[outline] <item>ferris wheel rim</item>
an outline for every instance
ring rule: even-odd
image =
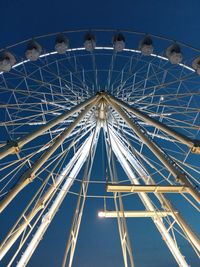
[[[110,145],[110,148],[113,150],[117,159],[121,159],[121,165],[123,165],[124,159],[129,160],[129,165],[132,166],[132,169],[134,169],[134,159],[135,161],[138,160],[138,167],[140,163],[140,172],[137,173],[137,170],[135,170],[135,173],[132,172],[132,182],[129,175],[127,174],[126,170],[125,173],[127,176],[124,176],[129,178],[129,182],[134,183],[135,181],[140,183],[140,179],[142,183],[144,179],[148,178],[148,173],[150,177],[154,177],[152,179],[155,178],[155,185],[162,185],[162,183],[177,184],[179,182],[175,180],[171,180],[175,178],[174,175],[171,174],[172,172],[169,171],[164,164],[162,165],[163,162],[160,161],[157,163],[154,157],[150,158],[150,155],[148,153],[145,154],[145,148],[143,149],[143,145],[145,145],[145,142],[140,142],[140,137],[136,136],[133,129],[134,128],[127,124],[127,118],[126,117],[128,115],[135,124],[137,128],[137,123],[139,124],[138,121],[141,123],[141,130],[146,129],[147,135],[149,135],[151,140],[151,137],[157,146],[156,142],[158,140],[156,138],[161,138],[157,136],[159,134],[159,130],[157,131],[157,128],[155,126],[153,130],[148,132],[150,126],[147,124],[142,124],[142,119],[138,118],[138,120],[135,121],[135,115],[125,109],[123,110],[126,111],[126,116],[123,116],[120,118],[120,116],[117,117],[117,114],[119,115],[119,108],[118,111],[113,107],[117,105],[114,105],[114,103],[108,101],[107,99],[107,106],[109,106],[112,112],[109,114],[112,117],[113,121],[106,118],[106,121],[108,121],[107,129],[106,127],[104,128],[104,140],[105,140],[105,147],[108,149]],[[62,190],[63,183],[60,182],[60,184],[54,189],[53,189],[55,180],[52,179],[53,182],[51,182],[50,177],[51,174],[53,175],[52,178],[59,178],[61,182],[61,177],[65,171],[65,169],[60,168],[67,165],[66,164],[69,158],[67,158],[67,155],[65,159],[65,152],[68,153],[68,150],[66,148],[70,147],[71,150],[71,143],[78,140],[77,146],[75,146],[76,153],[77,153],[77,149],[83,149],[81,145],[79,145],[79,134],[82,135],[82,126],[86,128],[89,131],[88,124],[86,122],[87,118],[90,118],[90,114],[84,120],[83,125],[80,126],[80,121],[76,125],[78,129],[77,130],[78,134],[73,136],[74,132],[72,132],[72,136],[70,134],[67,136],[65,140],[63,140],[63,143],[60,143],[59,149],[62,149],[61,152],[54,150],[54,152],[51,154],[49,158],[48,157],[44,167],[41,165],[41,168],[37,170],[36,177],[33,178],[39,180],[40,185],[39,190],[41,187],[43,191],[43,182],[46,181],[46,184],[44,185],[44,190],[48,187],[55,191],[56,194],[57,190],[58,192],[62,192],[63,194],[64,190]],[[39,150],[39,153],[41,153],[43,156],[47,152],[45,150],[48,149],[51,141],[54,144],[57,137],[59,137],[60,133],[59,130],[61,130],[63,133],[69,125],[79,117],[81,113],[79,115],[72,117],[72,119],[70,118],[69,121],[67,121],[68,124],[61,126],[56,124],[55,134],[53,131],[51,132],[51,128],[48,133],[48,138],[40,140],[40,143],[38,142],[38,145],[33,143],[33,146],[30,140],[30,144],[27,145],[31,145],[26,148],[22,147],[21,152],[19,153],[19,158],[21,155],[26,155],[26,158],[24,156],[25,160],[29,161],[31,168],[33,167],[36,162],[36,166],[40,159],[40,158],[37,158],[37,154]],[[36,88],[30,86],[31,89],[30,92],[31,92],[30,96],[25,95],[25,98],[19,96],[19,98],[16,102],[17,104],[21,103],[23,111],[20,118],[20,108],[15,110],[14,107],[14,115],[11,113],[12,120],[14,123],[17,121],[18,117],[20,121],[21,118],[26,110],[23,105],[28,105],[29,103],[34,106],[35,102],[32,102],[32,99],[35,100],[35,92],[39,94],[42,94],[43,90],[48,89],[44,85],[44,88],[41,88],[40,84],[36,86]],[[166,139],[164,141],[162,140],[160,141],[158,148],[164,152],[167,150],[166,154],[163,153],[167,158],[168,151],[172,154],[170,154],[172,160],[172,163],[174,162],[174,165],[176,161],[175,155],[179,153],[180,154],[186,150],[182,149],[182,146],[179,147],[179,143],[175,140],[173,138],[168,140]],[[56,113],[57,112],[57,114],[54,114],[54,116],[58,116],[58,111],[64,111],[62,110],[62,107],[52,109],[49,111],[48,108],[47,111],[42,111],[42,108],[38,108],[33,115],[34,118],[37,118],[40,114],[41,111],[44,116],[50,114],[52,116],[47,118],[53,118],[51,113],[52,111]],[[169,68],[166,67],[166,64],[164,66],[160,66],[157,68],[155,77],[157,78],[157,71],[159,74],[160,68],[162,71],[166,69],[166,72],[171,75],[170,78],[175,78],[176,82],[181,80],[179,79],[179,76],[176,77],[176,71],[175,74],[170,73],[173,71],[172,65],[169,66]],[[151,64],[152,60],[146,61],[142,57],[138,56],[138,60],[141,63],[145,62],[146,63],[144,72],[142,74],[139,72],[139,78],[144,79],[148,67]],[[92,180],[89,180],[89,182],[85,180],[85,177],[81,179],[74,178],[74,184],[76,182],[76,184],[84,184],[84,181],[92,187],[92,183],[94,186],[95,184],[100,184],[100,182],[95,179],[96,182],[94,184]],[[193,69],[186,65],[181,63],[178,64],[178,69],[181,73],[182,69],[186,69],[187,71],[184,71],[184,74],[189,72],[189,74],[194,72]],[[140,97],[142,94],[141,90],[144,90],[144,94],[148,93],[148,86],[146,87],[146,84],[145,87],[141,89],[140,86],[138,86],[136,81],[136,91],[138,88],[139,91],[138,94],[132,96],[137,99],[137,97]],[[186,154],[177,158],[180,160],[180,165],[184,162],[186,162],[186,165],[185,169],[188,170],[189,163],[186,160],[189,154]],[[167,61],[169,60],[167,58],[154,53],[150,55],[152,58],[158,58],[159,60],[156,59],[155,61]],[[147,108],[145,111],[147,111],[147,114],[151,114],[151,112],[156,112],[162,115],[164,114],[164,110]],[[9,179],[11,175],[11,180],[13,178],[18,178],[17,175],[13,174],[13,169],[12,172],[10,170],[12,166],[12,161],[10,166],[7,167],[7,164],[5,168],[7,168],[9,172],[8,174]],[[95,48],[96,50],[108,50],[113,51],[113,47],[110,46],[98,46]],[[19,163],[18,160],[14,160],[14,164],[17,164],[17,167],[15,168],[20,171],[20,166],[25,167],[22,165],[24,159],[22,158],[19,159]],[[86,198],[108,198],[108,197],[101,196],[100,193],[98,192],[99,195],[96,195],[94,190],[94,195],[89,194],[86,196]],[[140,54],[141,52],[139,50],[125,48],[123,51],[129,53]],[[67,50],[67,52],[78,52],[78,51],[84,51],[86,49],[82,47],[72,48]],[[45,53],[40,55],[41,59],[46,57],[52,56],[58,53],[53,51],[53,52]],[[89,140],[88,144],[91,142],[92,145],[93,140],[92,134],[96,135],[92,128],[90,136],[87,132],[86,137]],[[168,121],[171,122],[173,127],[173,124],[177,125],[181,127],[181,115],[180,120],[173,121],[173,118]],[[29,60],[25,60],[14,65],[13,68],[16,68],[23,64],[26,65],[29,62]],[[156,104],[160,107],[161,100],[161,96],[159,96],[159,100],[154,100],[154,95],[152,99],[154,105]],[[94,118],[99,118],[96,112],[96,109],[100,107],[96,105],[91,113],[93,113]],[[75,88],[78,87],[81,83],[76,85],[76,76],[74,80],[72,80],[72,83],[75,84],[74,89],[77,93],[79,89]],[[61,68],[61,77],[65,81],[65,79],[69,78],[69,76],[64,75],[62,76],[62,71],[63,69],[65,70],[68,68],[64,69],[64,66],[62,70],[62,64],[59,67]],[[33,63],[33,68],[37,69],[40,68],[40,63],[43,64],[43,61],[41,60],[38,64]],[[106,182],[101,183],[104,186],[107,182],[106,172],[102,174],[103,179],[102,180]],[[190,108],[190,107],[196,106],[193,103],[188,105],[185,103],[183,104],[183,108],[186,109],[187,107]],[[57,91],[56,84],[54,88],[54,91],[52,91],[52,96],[57,96],[58,91]],[[164,83],[157,79],[157,82],[153,81],[152,83],[150,79],[150,85],[155,83],[163,85]],[[88,98],[90,94],[88,93],[88,96],[84,91],[84,94],[82,95],[82,101]],[[77,195],[76,187],[67,193]],[[31,118],[29,118],[28,114],[27,117],[25,116],[25,121],[24,124],[31,122]],[[112,140],[114,140],[114,143],[112,145],[107,135],[106,139],[106,133],[108,135],[112,135]],[[15,131],[17,132],[18,127],[16,125],[13,128],[15,128],[9,132],[15,134]],[[57,169],[51,166],[54,165],[54,162],[58,162],[60,165]],[[87,63],[84,66],[86,66],[86,73],[88,70],[89,74],[92,74],[90,71],[94,72],[95,69],[90,70],[89,68],[87,69]],[[122,68],[118,71],[117,67],[116,70],[114,69],[112,70],[113,72],[118,71],[120,75],[122,73],[123,68],[119,65]],[[145,101],[141,101],[140,105],[135,105],[141,107],[146,105]],[[130,134],[131,131],[133,132],[132,135],[135,135],[135,137],[137,137],[137,140],[133,140],[134,137],[127,134],[127,132]],[[49,63],[48,61],[44,67],[47,67],[47,70],[49,68],[49,71],[51,62]],[[122,98],[121,93],[117,95],[119,99],[123,99],[125,103],[126,99]],[[45,78],[45,74],[42,73],[39,82],[41,82],[43,78]],[[179,107],[182,104],[177,101],[175,102],[175,106]],[[21,73],[20,70],[18,71],[20,78],[23,77],[23,71]],[[176,89],[176,85],[174,86],[175,88],[172,87],[173,90],[171,94],[175,91],[176,93],[178,89]],[[60,103],[63,103],[61,98],[55,98],[55,100],[58,100],[58,104],[60,100]],[[169,149],[167,148],[167,144],[169,144],[170,141],[172,145],[175,145],[172,147],[169,146]],[[69,177],[69,180],[72,180],[73,178],[69,176],[65,177],[66,182]],[[81,57],[82,55],[78,55],[78,53],[74,53],[76,58]],[[83,63],[78,58],[80,69],[82,67],[81,63]],[[93,55],[93,53],[83,53],[89,57],[90,55]],[[49,80],[47,80],[48,84],[51,85],[51,81],[53,83],[50,77]],[[120,182],[124,182],[123,175],[121,175]],[[60,63],[59,60],[56,58],[56,60],[52,62],[54,63]],[[32,106],[28,107],[27,110],[29,112],[32,110]],[[119,149],[120,153],[116,153],[116,147],[121,148]],[[191,121],[189,120],[189,123],[195,122],[194,118],[191,118]],[[190,117],[190,114],[188,112],[187,117],[184,120],[187,120]],[[92,159],[90,152],[92,151],[87,148],[88,153]],[[108,55],[111,59],[114,53],[111,53]],[[91,81],[89,79],[88,83],[93,82],[92,75],[91,76]],[[114,125],[114,118],[116,121],[118,121],[118,124]],[[21,135],[23,132],[19,126],[19,131]],[[140,154],[144,154],[144,159],[141,158]],[[124,151],[127,149],[129,151],[127,155]],[[123,197],[128,196],[129,194],[122,194]],[[56,34],[43,36],[44,38],[48,36],[56,35]],[[94,122],[92,119],[89,120],[90,125],[92,122]],[[110,66],[107,67],[106,71],[110,70]],[[55,70],[53,69],[52,74],[56,74]],[[127,89],[127,95],[129,94],[130,89]],[[50,96],[47,95],[47,100],[50,100]],[[75,74],[79,74],[79,72],[74,70]],[[84,140],[82,138],[80,143],[84,143]],[[192,92],[189,91],[189,99]],[[163,172],[162,176],[159,176],[162,170]],[[43,178],[47,175],[47,178],[43,181]],[[91,161],[91,166],[93,166],[93,160]],[[107,55],[103,52],[100,55]],[[144,171],[146,166],[147,171],[145,173]],[[165,208],[164,205],[161,205],[161,208]],[[162,90],[165,92],[165,88],[163,90],[161,86],[161,92]],[[133,88],[133,95],[135,91],[135,88]],[[116,131],[117,126],[118,127],[119,132]],[[107,159],[111,159],[108,154]],[[71,103],[70,109],[74,104]],[[48,201],[52,200],[50,198],[47,198]],[[28,69],[28,67],[24,67],[25,70]],[[22,87],[23,90],[26,89],[26,87]],[[66,97],[69,94],[67,90]],[[48,205],[45,206],[45,210],[48,207]],[[102,162],[103,162],[103,152],[102,155]],[[28,131],[31,132],[31,129],[29,128]],[[9,163],[9,159],[5,163]],[[84,30],[79,30],[80,33]],[[79,103],[79,100],[76,101],[76,103]],[[166,144],[166,149],[163,144]],[[76,155],[78,159],[78,154],[73,154]],[[6,184],[7,187],[9,187],[9,184]],[[158,209],[158,207],[155,205],[155,208]],[[94,53],[94,55],[97,55],[98,53]],[[96,124],[94,127],[98,128]],[[88,163],[90,158],[88,156]],[[132,157],[132,161],[130,161],[130,158]],[[177,170],[179,166],[176,165]],[[123,55],[126,60],[126,56]],[[101,71],[101,68],[97,69]],[[48,77],[48,74],[46,74],[46,77]],[[180,92],[180,94],[183,93],[183,91]],[[11,102],[7,101],[12,104],[12,99]],[[133,101],[131,105],[134,105]],[[95,120],[95,122],[98,121],[98,119]],[[123,135],[123,129],[125,134]],[[112,146],[115,147],[115,151]],[[34,93],[32,90],[35,89]],[[114,79],[114,84],[116,80]],[[117,92],[118,87],[115,92]],[[46,120],[47,122],[51,120]],[[6,128],[6,123],[4,127]],[[94,148],[96,144],[93,145]],[[111,178],[111,173],[110,173],[110,178]],[[55,196],[53,192],[53,197]],[[80,194],[81,197],[84,196]],[[162,204],[161,201],[159,205]],[[45,218],[42,219],[43,222]],[[15,87],[18,89],[18,86]],[[63,88],[60,86],[60,89]],[[172,99],[174,98],[171,95]],[[162,135],[165,136],[165,133]],[[123,66],[127,66],[125,64]],[[127,77],[125,77],[125,81]],[[32,82],[34,84],[34,80]],[[37,99],[39,99],[39,95]],[[75,97],[71,99],[75,99]],[[190,133],[188,129],[188,133]],[[43,135],[41,135],[43,139]],[[61,146],[65,146],[61,148]],[[157,176],[159,176],[157,180]],[[46,196],[46,192],[44,194]],[[48,216],[46,218],[48,220]],[[122,84],[123,80],[121,81]],[[156,99],[157,95],[155,96]],[[169,107],[167,110],[170,109]],[[128,169],[125,168],[127,171]],[[189,169],[190,171],[192,168]],[[185,197],[184,193],[183,196]],[[125,31],[122,32],[125,33]],[[69,60],[68,58],[66,60]],[[179,65],[181,68],[179,68]],[[16,74],[13,72],[13,74]],[[189,87],[185,89],[188,89]],[[74,131],[76,128],[74,128]],[[54,135],[52,135],[52,132]],[[97,140],[98,138],[94,140]],[[86,148],[86,146],[83,147]],[[197,166],[194,166],[194,168]],[[51,183],[49,183],[49,180]],[[38,199],[41,199],[38,197]]]
[[[148,55],[153,58],[153,57],[161,59],[166,61],[170,61],[169,60],[167,57],[159,55],[159,54],[152,53],[151,55]],[[20,66],[29,62],[31,61],[28,59],[24,60],[21,60],[23,61],[19,62],[12,66],[12,69],[14,69]],[[46,57],[58,54],[58,52],[56,51],[51,51],[53,52],[49,52],[41,54],[39,57],[40,58]],[[124,48],[123,52],[129,52],[139,54],[141,54],[141,52],[140,50],[128,48]],[[95,50],[113,50],[113,47],[109,46],[99,46],[95,47]],[[66,51],[69,52],[74,52],[81,51],[85,51],[85,48],[83,47],[78,47],[76,48],[70,48]],[[187,65],[182,63],[178,63],[179,66],[191,71],[191,72],[195,72],[195,70],[191,67]],[[7,73],[2,71],[1,70],[0,75]]]

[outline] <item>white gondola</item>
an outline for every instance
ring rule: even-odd
[[[166,50],[166,55],[169,60],[171,64],[177,64],[181,63],[181,62],[183,58],[181,51],[180,46],[176,44],[173,44],[169,46]]]
[[[113,47],[115,51],[120,52],[124,50],[125,46],[125,40],[124,36],[120,33],[116,34],[113,38]]]
[[[198,57],[197,58],[193,60],[192,65],[193,69],[197,72],[198,75],[200,75],[200,56]]]
[[[84,41],[85,39],[84,44],[85,50],[91,52],[95,49],[96,45],[95,36],[93,34],[89,33],[88,32],[85,36]]]
[[[27,45],[27,49],[25,53],[26,58],[31,61],[35,61],[38,60],[38,59],[42,52],[42,48],[40,44],[34,40],[30,41]]]
[[[7,72],[9,72],[14,64],[16,63],[16,59],[15,59],[14,55],[13,55],[9,52],[5,51],[7,52],[3,52],[0,57],[0,71]]]
[[[69,46],[69,42],[65,35],[61,33],[62,34],[58,34],[56,37],[55,44],[55,51],[59,54],[63,54],[68,50]]]
[[[148,56],[152,54],[154,49],[152,40],[150,36],[146,36],[144,39],[143,38],[139,44],[139,49],[143,55],[144,55]]]

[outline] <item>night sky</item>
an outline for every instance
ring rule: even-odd
[[[147,1],[143,0],[127,0],[121,1],[105,0],[97,1],[85,0],[81,1],[53,0],[37,0],[33,1],[25,0],[0,0],[0,47],[4,47],[29,38],[53,32],[61,32],[65,30],[76,29],[106,28],[121,29],[127,29],[150,33],[157,35],[161,35],[190,44],[195,47],[200,47],[200,29],[199,16],[200,4],[199,0],[183,1],[185,0],[171,0],[165,1],[151,0]],[[123,262],[119,238],[117,234],[117,223],[112,220],[106,220],[98,218],[97,214],[103,207],[103,201],[94,199],[91,204],[85,206],[85,211],[82,222],[74,260],[74,267],[123,267]],[[134,257],[136,260],[136,267],[175,267],[177,265],[164,243],[161,239],[160,235],[150,219],[139,219],[135,223],[133,228],[130,219],[128,222],[132,244]],[[34,254],[28,265],[30,267],[56,267],[61,266],[62,259],[68,231],[73,213],[73,209],[76,199],[73,195],[70,199],[66,199],[53,221],[37,250]],[[198,261],[189,247],[189,253],[187,244],[183,242],[183,251],[187,251],[189,255],[192,267],[198,267]],[[103,163],[100,168],[97,162],[93,171],[99,177],[104,177]],[[1,224],[4,231],[6,228],[7,222]],[[15,217],[16,210],[12,209],[13,213],[10,217]],[[7,261],[3,261],[0,266],[5,267]],[[100,144],[102,141],[102,136],[100,136]],[[133,205],[137,206],[139,204],[135,203]]]

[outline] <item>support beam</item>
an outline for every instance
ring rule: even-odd
[[[95,157],[96,149],[99,137],[100,127],[98,123],[92,139],[92,143],[90,149],[88,158],[81,185],[78,198],[77,203],[72,222],[72,224],[68,240],[66,246],[62,264],[62,267],[72,267],[73,263],[74,255],[76,247],[79,231],[81,225],[82,217],[86,200],[89,183],[90,178],[93,165],[94,157]]]
[[[85,108],[79,115],[76,119],[69,127],[65,129],[55,141],[51,147],[44,153],[42,155],[33,165],[33,167],[27,170],[21,177],[18,182],[5,196],[0,203],[0,214],[16,196],[22,190],[36,178],[36,174],[38,171],[46,162],[50,157],[58,148],[75,128],[78,124],[84,117],[91,108],[98,102],[100,97],[97,97],[91,104],[85,107]]]
[[[140,127],[141,126],[137,124],[130,119],[127,115],[121,108],[120,106],[113,101],[106,95],[105,96],[105,100],[106,98],[108,102],[115,110],[133,131],[147,146],[155,155],[163,164],[174,177],[176,181],[188,187],[188,191],[197,202],[200,203],[200,195],[198,191],[194,189],[192,185],[186,177],[184,173],[180,171],[180,169],[175,166],[175,162],[167,156],[161,148],[154,142],[150,139]]]
[[[181,254],[180,250],[177,246],[176,242],[174,241],[173,237],[168,230],[163,221],[162,218],[157,218],[153,217],[152,219],[160,233],[164,241],[167,245],[175,259],[176,259],[177,263],[180,267],[189,267],[189,266],[186,261],[184,256]],[[111,137],[111,143],[113,151],[131,182],[132,183],[136,185],[140,185],[140,182],[136,177],[132,169],[127,160],[127,158],[122,151],[123,151],[123,144],[117,139],[116,134],[113,133],[115,132],[110,131]],[[152,201],[146,193],[138,193],[139,196],[145,207],[147,211],[156,211]],[[126,147],[124,147],[124,151],[129,152]],[[139,168],[139,172],[140,170],[142,168]]]
[[[68,178],[62,186],[57,196],[49,209],[45,214],[42,219],[41,223],[34,234],[29,244],[22,255],[21,259],[19,261],[16,266],[19,267],[23,267],[27,265],[27,264],[42,238],[49,226],[62,203],[69,190],[81,169],[87,158],[89,154],[92,141],[92,138],[90,138],[90,142],[87,146],[83,151],[70,173]]]
[[[87,100],[82,103],[81,103],[74,107],[70,110],[60,115],[54,119],[50,121],[46,124],[41,126],[36,130],[21,138],[17,140],[13,141],[11,141],[6,145],[0,148],[0,159],[2,159],[8,155],[10,154],[17,153],[18,153],[23,146],[31,141],[41,135],[45,132],[64,120],[71,116],[76,112],[78,112],[85,107],[95,101],[98,97],[99,96],[94,96]]]
[[[172,136],[179,141],[184,144],[188,146],[194,154],[195,153],[200,154],[200,140],[193,140],[182,134],[178,132],[170,127],[159,121],[147,115],[146,114],[135,107],[131,106],[123,101],[117,99],[113,96],[109,95],[108,97],[114,102],[120,106],[124,108],[128,111],[132,113],[136,116],[140,118],[151,125],[157,128],[171,136]]]
[[[51,196],[55,193],[60,185],[64,180],[68,176],[67,180],[72,180],[70,179],[69,178],[69,174],[73,167],[74,166],[76,165],[78,160],[81,156],[83,154],[87,151],[89,146],[90,146],[92,139],[92,135],[90,135],[83,144],[73,156],[68,164],[56,178],[54,184],[48,188],[48,189],[41,197],[38,201],[36,206],[29,213],[24,216],[24,220],[20,222],[20,224],[17,228],[13,228],[5,239],[0,246],[0,261],[20,236],[26,228],[27,226],[31,224],[33,219],[38,213],[40,211],[44,209],[50,197]]]
[[[173,186],[171,185],[167,186],[149,185],[130,185],[112,184],[108,184],[106,188],[107,192],[111,192],[132,193],[132,192],[137,193],[145,192],[146,193],[189,193],[188,191],[188,187],[184,186]]]
[[[128,267],[129,266],[133,267],[135,266],[133,258],[132,248],[129,236],[129,233],[125,217],[117,217],[118,228],[120,239],[124,263],[124,267]],[[110,136],[108,132],[108,142],[105,141],[106,150],[107,154],[109,171],[111,176],[112,181],[117,181],[116,168],[113,158],[111,137]],[[124,210],[124,207],[121,195],[120,193],[115,193],[114,196],[114,201],[115,211],[117,212],[121,211],[120,212]],[[105,123],[106,127],[107,131],[108,131],[107,123]],[[104,130],[104,136],[106,141],[106,139],[105,132]]]
[[[130,163],[131,165],[142,178],[146,184],[150,183],[154,184],[155,182],[152,177],[148,174],[147,170],[142,166],[134,156],[120,140],[117,136],[116,132],[113,128],[110,132],[112,138],[112,142],[113,150],[123,167],[127,175],[132,183],[139,186],[140,182],[136,178],[129,164]],[[174,218],[176,222],[183,230],[187,237],[189,242],[196,248],[199,253],[200,251],[200,241],[198,237],[187,224],[179,212],[174,214]],[[154,222],[163,236],[163,238],[169,246],[170,251],[172,247],[174,250],[174,244],[170,242],[168,243],[168,231],[163,227],[163,223],[156,220]],[[166,207],[167,211],[173,211],[174,213],[174,208],[170,202],[163,194],[159,194],[155,193],[155,195],[160,202],[161,206]],[[151,200],[146,193],[138,193],[138,194],[148,210],[155,210],[153,205],[151,204]],[[180,253],[175,250],[175,257]]]
[[[116,218],[120,217],[131,218],[142,218],[146,217],[150,218],[155,217],[153,218],[160,217],[165,217],[171,215],[172,217],[174,212],[177,213],[177,211],[172,212],[162,211],[123,211],[125,212],[118,211],[120,212],[114,211],[100,211],[98,214],[99,217],[102,218]]]

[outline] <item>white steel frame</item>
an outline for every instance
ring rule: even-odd
[[[186,261],[184,257],[179,250],[176,245],[176,244],[173,239],[170,235],[162,220],[161,220],[159,216],[155,219],[154,217],[153,220],[154,222],[159,231],[171,252],[179,265],[180,266],[189,266]],[[112,142],[112,147],[114,152],[119,160],[127,175],[133,184],[139,184],[139,183],[134,174],[129,164],[119,148],[119,141],[117,144],[113,135]],[[151,211],[156,212],[156,211],[153,204],[148,196],[144,193],[139,193],[139,195],[143,203],[147,210]]]
[[[21,191],[37,177],[38,173],[48,160],[63,144],[69,138],[74,138],[75,134],[80,130],[75,127],[86,127],[85,133],[78,139],[70,144],[69,149],[81,139],[82,144],[65,167],[53,181],[52,185],[38,199],[37,205],[29,212],[22,214],[21,220],[17,221],[0,246],[0,260],[5,256],[18,239],[22,238],[16,253],[10,260],[8,266],[12,265],[17,254],[23,246],[34,227],[40,223],[17,265],[18,267],[26,266],[74,182],[83,166],[87,162],[80,190],[70,233],[67,244],[62,266],[72,266],[79,231],[88,189],[93,162],[100,131],[103,130],[109,168],[112,184],[107,184],[107,192],[112,192],[116,211],[105,210],[99,212],[99,216],[105,218],[117,218],[123,257],[125,267],[135,267],[130,239],[126,222],[126,218],[139,217],[151,218],[179,266],[188,267],[187,259],[183,256],[177,243],[173,228],[178,227],[185,239],[187,239],[198,256],[200,256],[200,242],[198,237],[188,225],[179,212],[166,197],[165,193],[187,194],[192,196],[195,201],[195,205],[200,203],[200,195],[190,178],[174,158],[170,157],[153,139],[156,135],[169,141],[172,137],[182,145],[186,145],[193,153],[200,154],[200,142],[179,132],[156,118],[156,113],[149,115],[137,107],[137,99],[133,101],[130,93],[125,102],[118,97],[122,93],[118,87],[114,95],[103,91],[93,95],[94,88],[90,88],[93,96],[83,100],[77,95],[77,102],[69,109],[61,113],[57,113],[55,118],[49,121],[32,132],[18,139],[0,147],[0,160],[10,155],[17,155],[21,159],[20,152],[25,145],[48,132],[52,136],[54,130],[62,133],[43,149],[44,153],[31,165],[29,161],[30,168],[21,177],[18,182],[3,198],[0,202],[0,214]],[[141,143],[141,150],[137,153],[142,153],[144,145],[155,155],[162,166],[170,174],[166,177],[167,185],[158,185],[148,170],[133,153],[135,149],[132,143],[128,143],[118,128],[122,127],[126,136]],[[144,206],[144,211],[124,210],[123,197],[123,193],[133,193],[138,195]],[[129,180],[129,185],[118,184],[114,155],[120,163]],[[72,123],[63,129],[51,130],[56,126],[67,120]],[[155,128],[154,133],[150,133],[142,128],[142,124],[151,126]],[[160,203],[158,209],[148,193],[152,193]],[[125,52],[140,54],[140,51],[133,49],[124,49]],[[93,124],[83,122],[83,119],[87,120],[90,116],[94,116]],[[152,57],[168,61],[167,57],[151,54]],[[194,73],[194,70],[188,66],[181,63],[178,65]],[[111,50],[114,48],[98,46],[95,50]],[[13,66],[14,69],[29,62],[25,60]],[[84,48],[72,48],[67,52],[75,52],[84,50]],[[51,52],[40,56],[41,59],[57,53]],[[86,137],[84,142],[81,138],[89,133],[91,131],[90,135]],[[122,70],[120,80],[123,85],[123,74]],[[71,73],[71,84],[73,92],[73,81]],[[158,130],[167,135],[160,136]],[[169,179],[170,175],[174,177],[174,182]],[[146,83],[150,72],[148,68]],[[51,101],[53,106],[59,105]],[[85,74],[83,70],[83,76],[85,81]],[[138,118],[142,123],[136,122]],[[63,86],[60,81],[60,89]],[[144,103],[145,105],[145,96],[143,96]],[[97,76],[95,82],[97,87]],[[189,203],[194,203],[191,199]],[[133,102],[133,105],[127,104]],[[137,175],[141,178],[139,181]]]
[[[173,217],[175,223],[179,225],[192,245],[194,246],[196,250],[200,251],[200,243],[198,238],[192,231],[182,218],[178,211],[173,208],[171,204],[161,193],[170,191],[181,193],[185,191],[192,194],[197,201],[198,199],[198,194],[192,186],[178,169],[174,167],[168,159],[163,156],[162,150],[149,139],[144,134],[115,102],[110,100],[110,96],[105,93],[100,93],[97,98],[93,98],[89,106],[88,102],[81,104],[81,108],[88,105],[85,109],[72,124],[56,141],[49,149],[50,153],[54,147],[53,151],[61,144],[66,137],[78,124],[89,111],[92,107],[100,105],[99,117],[97,123],[103,127],[105,134],[108,158],[111,166],[112,158],[112,151],[113,151],[130,180],[133,185],[128,187],[130,192],[136,190],[147,211],[123,211],[123,206],[121,196],[117,196],[115,192],[115,202],[116,212],[110,212],[106,211],[100,213],[100,216],[107,217],[118,218],[118,224],[125,266],[134,266],[127,226],[126,227],[125,217],[139,217],[137,216],[151,217],[176,260],[179,266],[184,267],[189,266],[180,251],[161,218],[169,215]],[[19,262],[17,266],[26,266],[30,258],[44,234],[72,184],[79,171],[88,157],[91,149],[91,144],[93,143],[93,151],[99,138],[95,137],[95,142],[92,142],[93,136],[92,133],[84,144],[75,155],[67,167],[60,175],[55,183],[54,187],[50,188],[41,200],[35,210],[24,218],[24,223],[12,234],[7,237],[3,243],[0,250],[0,254],[1,260],[7,252],[22,233],[27,226],[30,225],[32,220],[39,210],[43,208],[51,193],[60,183],[71,169],[68,178],[61,188],[60,192],[47,213],[43,217],[41,224],[37,230]],[[108,107],[114,108],[132,129],[146,144],[157,156],[170,172],[184,184],[184,186],[176,187],[174,191],[167,187],[159,189],[155,184],[153,180],[147,172],[125,146],[122,142],[123,138],[110,124],[107,120],[107,115]],[[69,239],[70,247],[67,248],[67,253],[63,262],[65,267],[66,257],[71,247],[71,251],[69,267],[71,266],[74,254],[75,247],[83,209],[87,191],[83,182],[84,187],[81,190],[84,200],[80,208],[80,214],[74,226],[73,245]],[[157,211],[154,206],[151,200],[145,193],[149,191],[148,186],[151,192],[155,194],[163,207],[167,207],[162,211]],[[144,179],[147,186],[141,186],[136,178],[132,168],[144,178],[148,176],[148,181]],[[11,201],[15,195],[11,190],[9,197]],[[47,159],[46,154],[49,158],[48,151],[44,153],[45,160]],[[40,161],[38,169],[44,161]],[[99,126],[96,134],[99,134]],[[119,199],[119,207],[116,200]],[[119,188],[115,191],[120,192]],[[92,165],[92,159],[90,169]]]

